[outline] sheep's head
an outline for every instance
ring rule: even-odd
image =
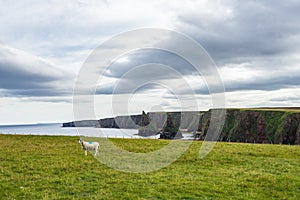
[[[81,140],[80,138],[78,142],[80,143],[78,144],[80,144],[84,143],[83,142],[82,138]]]

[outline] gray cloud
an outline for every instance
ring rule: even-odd
[[[232,71],[230,71],[233,80],[224,79],[224,82],[226,91],[254,90],[262,90],[267,91],[278,90],[283,88],[296,87],[300,85],[300,74],[295,68],[300,70],[299,59],[293,56],[300,53],[300,4],[297,0],[288,2],[280,1],[248,1],[241,3],[234,1],[229,1],[221,3],[221,9],[214,2],[215,13],[208,15],[205,10],[191,9],[179,11],[177,9],[174,22],[176,30],[183,32],[190,36],[204,46],[208,52],[221,69],[233,64],[242,64],[239,66],[250,73],[258,73],[251,78],[245,79]],[[130,62],[117,64],[109,68],[108,76],[119,77],[131,69],[131,67],[143,63],[155,62],[165,64],[173,67],[176,71],[181,72],[183,76],[191,74],[193,70],[189,64],[178,58],[164,52],[153,52],[141,51],[128,56]],[[208,89],[204,87],[200,87],[195,91],[200,94],[208,94]],[[172,76],[166,77],[162,74],[157,74],[157,79],[172,79]],[[138,74],[136,78],[148,76],[146,71]],[[134,85],[134,77],[129,81]],[[246,66],[243,66],[244,63],[250,63]],[[174,40],[173,44],[179,45]]]
[[[225,87],[226,91],[253,90],[263,90],[267,91],[299,86],[300,75],[295,68],[299,68],[299,60],[292,56],[300,53],[300,3],[296,1],[248,1],[242,2],[231,0],[233,1],[211,1],[207,3],[200,1],[192,1],[186,4],[177,1],[178,7],[167,4],[159,8],[151,7],[151,3],[136,3],[137,8],[127,5],[131,12],[126,11],[127,15],[122,15],[122,3],[109,2],[104,4],[95,2],[77,3],[68,0],[62,4],[33,2],[19,3],[25,12],[13,12],[17,6],[13,3],[7,3],[6,10],[0,10],[0,24],[6,24],[6,29],[0,29],[1,39],[10,44],[19,44],[40,55],[45,55],[57,59],[74,58],[73,52],[78,52],[95,47],[105,38],[123,31],[143,26],[156,25],[160,26],[162,21],[168,21],[169,27],[190,36],[202,45],[212,57],[221,70],[234,64],[241,64],[240,67],[251,73],[259,68],[259,74],[251,79],[244,79],[232,71],[231,80],[224,78]],[[53,68],[52,64],[34,57],[28,57],[1,47],[0,52],[0,86],[2,90],[2,95],[21,96],[58,96],[69,95],[71,91],[71,79],[66,72]],[[121,77],[134,67],[148,63],[158,63],[169,66],[183,76],[192,76],[195,70],[184,60],[175,55],[159,50],[140,50],[127,55],[129,62],[116,62],[106,70],[105,76],[121,80],[122,86],[118,86],[119,91],[127,92],[126,88],[132,88],[140,84],[144,77],[151,76],[155,77],[159,83],[178,78],[175,74],[165,73],[156,68],[149,67],[149,69],[139,70],[127,77]],[[97,90],[97,94],[112,94],[116,82],[102,85]],[[201,94],[208,94],[207,88],[202,86],[196,86],[196,93]],[[141,87],[140,91],[147,92],[157,89],[156,85]],[[171,38],[168,45],[184,45],[178,43]],[[186,89],[177,87],[184,94]],[[159,11],[154,16],[152,9]],[[250,63],[246,66],[242,66],[243,63]],[[146,11],[147,5],[150,12]],[[278,73],[272,73],[277,69]],[[140,10],[144,10],[141,14]],[[47,11],[47,15],[43,14]]]
[[[298,19],[300,18],[300,3],[297,1],[289,1],[287,2],[278,0],[270,2],[271,1],[247,1],[243,2],[231,1],[224,3],[220,14],[221,18],[217,18],[212,16],[204,16],[202,11],[183,12],[177,16],[177,29],[181,30],[197,40],[203,45],[218,63],[231,62],[258,57],[272,56],[280,54],[285,54],[299,50],[299,36],[300,28],[300,23]]]
[[[130,60],[134,60],[131,67],[131,63],[129,64],[118,63],[114,65],[107,71],[108,77],[116,78],[114,82],[110,84],[100,84],[97,90],[97,94],[120,94],[141,93],[148,92],[153,90],[162,89],[172,88],[175,84],[171,84],[176,80],[181,80],[186,72],[181,73],[179,70],[183,71],[184,70],[174,68],[169,64],[175,60],[169,60],[162,56],[162,62],[157,62],[156,57],[153,61],[153,55],[150,60],[147,54],[145,57],[147,59],[135,59],[134,55]],[[184,71],[188,71],[186,67]],[[164,65],[160,63],[166,64]]]
[[[69,112],[65,103],[71,103],[74,76],[71,72],[76,73],[90,52],[104,41],[120,33],[134,29],[148,27],[165,28],[183,33],[195,40],[205,48],[217,64],[227,92],[228,101],[232,107],[263,106],[299,106],[300,66],[300,2],[296,0],[282,1],[253,0],[247,1],[227,0],[229,1],[176,0],[167,2],[158,0],[148,1],[96,1],[82,0],[75,2],[71,0],[61,1],[47,1],[27,0],[25,1],[2,1],[0,12],[0,77],[0,94],[2,118],[0,123],[23,123],[25,114],[32,112],[31,119],[25,119],[33,122],[42,121],[40,112],[43,111],[43,116],[51,121],[60,119],[65,112]],[[140,50],[127,55],[128,62],[116,62],[105,72],[105,81],[97,89],[96,93],[101,108],[100,115],[110,115],[108,100],[114,94],[132,93],[132,89],[137,89],[136,93],[143,93],[136,96],[141,105],[134,104],[135,109],[145,109],[145,105],[157,104],[169,110],[182,109],[175,103],[178,96],[187,102],[196,100],[182,78],[189,79],[196,93],[196,98],[206,110],[211,105],[209,93],[204,81],[194,81],[199,77],[194,74],[194,69],[188,63],[176,56],[163,51]],[[166,48],[176,45],[187,51],[186,45],[170,38],[166,43]],[[179,75],[154,67],[156,62],[173,68]],[[149,63],[155,63],[144,68],[130,72],[131,68]],[[86,87],[89,81],[82,83],[82,89],[94,92],[94,88]],[[24,108],[24,105],[28,105],[24,114],[18,116],[14,115]],[[112,44],[104,47],[113,51],[119,45]],[[153,77],[152,82],[143,86],[148,77]],[[62,111],[52,113],[55,107]],[[163,85],[169,85],[171,89],[165,89]],[[187,54],[193,55],[194,51]],[[35,102],[47,102],[42,104]],[[157,40],[161,39],[158,34]]]
[[[281,97],[271,98],[270,101],[280,102],[284,101],[288,102],[286,101],[295,101],[300,102],[300,96],[285,96]]]
[[[175,71],[183,75],[188,75],[195,72],[194,67],[187,61],[183,58],[170,52],[164,50],[156,49],[142,49],[132,52],[124,56],[128,61],[122,62],[118,62],[118,60],[112,64],[104,75],[110,77],[115,77],[119,78],[130,71],[130,70],[134,70],[135,67],[142,65],[151,63],[155,64],[159,64],[167,66],[171,68]],[[148,69],[140,70],[141,77],[145,77],[147,75],[152,75],[157,77],[157,79],[171,79],[175,77],[170,74],[165,74],[151,69],[150,65]]]
[[[300,86],[300,74],[295,74],[297,75],[285,76],[278,76],[259,78],[248,81],[239,80],[233,81],[235,82],[227,83],[225,81],[225,87],[227,92],[233,91],[246,90],[262,90],[267,91],[278,90],[278,89],[294,87]]]
[[[19,50],[10,47],[4,46],[0,46],[0,80],[1,96],[55,96],[70,95],[72,91],[72,83],[74,76],[73,74],[69,74],[65,71],[54,66],[50,63],[40,58],[31,55]]]
[[[57,103],[72,103],[72,98],[70,97],[60,97],[54,96],[56,97],[51,97],[45,96],[47,97],[42,97],[38,96],[40,97],[22,97],[21,99],[22,101],[31,102],[40,102]]]

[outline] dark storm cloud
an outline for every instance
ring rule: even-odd
[[[46,61],[39,58],[23,52],[22,51],[5,46],[0,46],[0,81],[1,95],[4,96],[60,96],[64,95],[71,94],[72,85],[71,84],[72,78],[73,76],[62,70],[55,67],[51,64]]]
[[[188,75],[196,71],[190,63],[180,56],[164,50],[156,49],[142,49],[133,52],[127,55],[125,55],[129,62],[118,62],[118,60],[111,65],[108,69],[104,75],[110,77],[115,77],[120,78],[125,74],[136,69],[134,68],[139,66],[151,63],[164,65],[170,67],[175,71],[183,75]],[[148,75],[156,76],[158,80],[159,79],[171,79],[175,77],[170,74],[166,74],[159,71],[154,71],[149,65],[149,69],[145,68],[144,70],[140,70],[140,77],[144,77]],[[122,56],[121,59],[122,61]]]
[[[197,75],[197,72],[193,66],[183,59],[175,55],[159,50],[141,50],[137,52],[127,55],[127,61],[123,62],[116,62],[111,65],[106,72],[105,76],[117,78],[122,84],[113,92],[115,86],[114,84],[98,87],[97,94],[128,93],[128,88],[134,88],[134,87],[142,84],[147,77],[151,77],[159,83],[164,80],[178,79],[178,83],[182,77],[193,74]],[[230,91],[249,90],[263,90],[267,91],[276,90],[283,88],[295,87],[300,85],[300,70],[298,71],[293,68],[294,63],[290,60],[278,59],[255,59],[245,66],[239,66],[253,74],[252,70],[257,68],[261,70],[256,75],[250,78],[241,77],[232,70],[229,72],[233,80],[223,79],[224,83],[225,91],[230,92]],[[175,73],[170,72],[158,67],[152,67],[150,64],[144,68],[140,67],[147,63],[156,63],[163,64],[170,67]],[[195,86],[195,92],[198,94],[208,94],[210,93],[207,87]],[[185,88],[177,87],[179,93],[186,94]],[[155,87],[143,87],[144,91],[155,89]],[[269,67],[273,67],[271,71]]]
[[[164,89],[172,87],[172,85],[170,85],[170,81],[178,80],[183,78],[185,72],[181,73],[176,67],[172,67],[171,62],[175,60],[169,60],[164,56],[162,56],[163,62],[158,62],[157,58],[153,59],[154,54],[150,54],[153,56],[143,56],[143,58],[151,58],[149,59],[144,59],[140,60],[134,59],[133,66],[132,68],[129,64],[119,63],[113,64],[110,68],[106,73],[109,78],[113,77],[115,81],[111,82],[111,84],[100,84],[97,90],[97,94],[120,94],[137,93],[141,93],[157,89]]]
[[[144,85],[141,83],[139,87],[138,84],[136,81],[137,80],[132,80],[124,79],[114,85],[99,86],[96,91],[96,94],[102,94],[106,95],[117,94],[129,94],[149,92],[151,90],[158,89],[160,88],[158,84],[152,83],[151,83]]]
[[[232,62],[243,60],[243,58],[250,59],[257,56],[262,57],[288,53],[292,52],[296,49],[299,50],[299,42],[300,24],[300,1],[263,1],[231,1],[228,5],[223,8],[228,10],[228,15],[224,14],[222,18],[216,18],[207,16],[203,16],[202,12],[185,12],[177,16],[178,24],[178,29],[181,30],[194,38],[208,50],[217,63]]]
[[[221,70],[225,66],[229,68],[233,67],[243,68],[251,74],[253,71],[258,74],[251,79],[244,79],[230,69],[231,77],[230,81],[224,78],[225,91],[253,90],[262,90],[266,91],[277,90],[284,88],[297,87],[300,85],[300,75],[295,68],[299,68],[300,72],[299,60],[293,56],[300,52],[300,1],[245,1],[241,2],[235,1],[223,1],[220,9],[216,9],[214,14],[206,14],[204,10],[192,9],[177,12],[175,29],[191,37],[201,44],[207,50]],[[183,75],[183,76],[193,74],[195,71],[189,63],[182,59],[169,53],[161,51],[146,51],[145,50],[128,55],[129,62],[117,63],[110,67],[105,75],[119,78],[135,66],[146,63],[160,63],[170,66],[175,70]],[[142,72],[129,80],[130,84],[138,84],[140,79],[151,73],[156,76],[158,80],[169,79],[173,79],[172,75],[157,72],[156,74],[150,69]],[[208,88],[200,87],[195,91],[200,94],[209,94]],[[175,40],[169,44],[179,45]],[[241,64],[245,63],[250,63],[246,66]],[[259,72],[255,71],[257,68]]]
[[[135,92],[145,92],[163,87],[164,83],[162,81],[174,79],[181,79],[183,76],[192,74],[197,73],[193,66],[187,61],[179,56],[169,52],[163,50],[155,49],[142,49],[123,56],[118,60],[117,60],[108,67],[103,76],[110,78],[114,78],[116,81],[110,84],[101,84],[97,89],[97,94],[123,94]]]
[[[76,61],[77,57],[71,53],[78,52],[95,47],[102,39],[127,30],[151,24],[159,24],[162,16],[170,25],[171,29],[184,33],[199,42],[208,52],[220,68],[229,67],[245,63],[251,63],[247,66],[240,66],[251,73],[255,68],[261,71],[257,78],[245,80],[230,70],[232,78],[228,80],[224,77],[225,91],[254,90],[266,90],[266,91],[299,86],[300,75],[292,68],[299,67],[299,61],[292,56],[300,53],[300,1],[294,1],[235,1],[231,1],[206,1],[176,2],[177,6],[165,5],[161,7],[166,14],[157,15],[151,12],[144,16],[139,16],[128,13],[131,17],[119,15],[119,8],[124,6],[120,2],[112,6],[94,4],[84,6],[75,4],[71,1],[61,5],[52,3],[47,4],[41,3],[23,4],[25,12],[13,13],[16,4],[11,3],[7,12],[0,12],[4,17],[0,19],[0,23],[8,25],[0,31],[3,40],[10,44],[16,41],[31,49],[39,50],[37,55],[64,59],[68,56]],[[66,72],[53,68],[52,64],[48,63],[43,60],[0,46],[0,87],[2,95],[21,96],[60,96],[72,94],[72,80]],[[125,92],[127,87],[132,88],[139,85],[144,78],[150,76],[155,77],[158,82],[178,78],[175,74],[162,72],[149,66],[126,77],[121,77],[137,66],[149,63],[159,63],[170,67],[183,76],[192,76],[196,71],[188,62],[174,54],[159,50],[140,50],[127,55],[128,62],[116,62],[106,70],[105,76],[122,80],[122,87],[119,85],[119,92]],[[111,83],[102,85],[97,90],[97,94],[112,94],[115,86]],[[208,94],[207,88],[197,87],[196,92],[200,94]],[[145,92],[158,88],[157,86],[150,86],[139,89]],[[185,46],[170,38],[169,47],[176,45]],[[138,8],[132,7],[132,12],[139,14]],[[280,71],[277,73],[268,73],[275,69]],[[106,46],[109,50],[115,46]],[[147,3],[142,3],[144,9]],[[49,14],[43,14],[49,9]],[[178,88],[180,90],[184,93],[184,89]],[[106,12],[98,12],[98,9]],[[172,15],[169,19],[168,14]]]
[[[283,76],[277,76],[261,78],[245,81],[241,80],[237,80],[232,82],[225,83],[225,87],[227,92],[233,91],[244,90],[259,90],[270,91],[285,88],[299,87],[300,85],[300,74],[295,74],[297,75]]]

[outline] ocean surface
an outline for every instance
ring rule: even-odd
[[[54,124],[45,124],[23,125],[4,125],[0,126],[0,133],[5,134],[13,134],[36,135],[52,135],[75,136],[87,136],[98,137],[119,138],[143,138],[137,135],[138,131],[135,129],[112,129],[108,128],[102,129],[104,128],[82,127],[62,127],[62,123],[56,123]],[[156,136],[157,139],[160,136]],[[150,138],[155,138],[154,136]]]
[[[54,123],[50,124],[44,124],[22,125],[0,125],[0,134],[11,134],[34,135],[50,135],[56,136],[54,135],[69,136],[83,136],[96,137],[117,138],[145,138],[158,139],[159,135],[147,137],[142,137],[137,135],[138,130],[134,129],[120,129],[104,128],[82,127],[62,127],[62,123]],[[192,134],[184,134],[184,139],[192,139]]]

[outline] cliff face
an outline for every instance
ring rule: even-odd
[[[287,144],[300,144],[300,112],[281,111],[263,110],[253,110],[231,109],[227,109],[224,125],[218,141],[244,142],[249,143],[264,143]],[[166,121],[166,116],[170,116],[174,125],[182,130],[195,133],[195,137],[201,140],[203,140],[207,134],[211,119],[211,110],[204,112],[187,112],[179,113],[181,112],[158,113],[149,113],[150,118],[156,119],[154,123],[150,123],[155,125],[154,128],[151,126],[145,126],[139,129],[139,135],[146,136],[157,134],[159,130],[162,135],[162,130]],[[163,139],[173,139],[164,136],[169,134],[163,134]]]
[[[168,114],[167,116],[166,123],[165,123],[160,135],[160,139],[179,139],[183,138],[181,131],[179,129],[179,124],[174,123],[174,121],[171,114]]]
[[[138,135],[145,136],[149,136],[159,134],[161,134],[161,138],[165,139],[182,138],[181,132],[180,134],[179,132],[175,138],[175,136],[179,128],[180,130],[185,129],[190,131],[191,132],[196,130],[198,126],[200,115],[200,113],[195,111],[196,112],[154,112],[146,113],[148,114],[143,113],[142,118],[143,119],[140,127],[139,128]],[[171,128],[170,126],[175,126]],[[169,131],[173,129],[175,130],[171,131]]]
[[[92,127],[111,128],[115,128],[132,129],[136,129],[139,127],[141,119],[141,115],[132,115],[130,116],[118,116],[114,118],[106,118],[98,120],[87,120],[71,122],[63,123],[62,127]]]
[[[256,143],[265,143],[288,144],[300,144],[300,113],[293,112],[279,111],[251,110],[246,110],[230,109],[226,111],[226,120],[219,139],[221,141],[241,142]],[[209,125],[210,121],[208,116],[203,115],[199,123],[197,138],[204,139],[207,132],[207,128]],[[206,115],[210,114],[208,112]]]
[[[98,120],[84,120],[80,121],[76,121],[64,123],[63,124],[62,126],[65,127],[98,127],[99,125],[99,124]]]
[[[227,109],[226,114],[225,122],[219,138],[220,141],[242,142],[255,143],[295,144],[300,145],[300,112],[295,112],[287,110],[282,111],[278,110],[277,111],[273,110]],[[194,133],[196,139],[204,140],[210,124],[211,110],[204,112],[166,112],[168,113],[158,112],[143,113],[142,115],[120,116],[113,118],[109,118],[97,120],[88,120],[77,122],[71,122],[62,124],[64,127],[73,126],[89,126],[107,128],[123,128],[138,129],[138,134],[142,136],[147,136],[161,134],[163,139],[173,139],[174,135],[168,126],[167,119],[168,117],[170,124],[180,130]]]
[[[110,118],[100,119],[99,122],[101,128],[115,128],[132,129],[137,129],[139,126],[141,122],[141,115],[132,115],[130,116],[118,116],[114,118]]]

